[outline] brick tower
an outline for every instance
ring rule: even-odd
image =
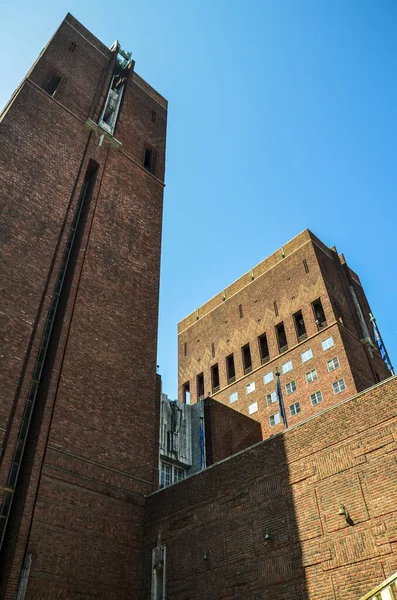
[[[389,377],[392,373],[381,357],[375,340],[368,302],[358,276],[347,265],[343,255],[338,255],[335,248],[328,248],[307,229],[178,324],[179,400],[196,402],[207,394],[261,422],[264,438],[284,429],[278,406],[276,375],[278,369],[288,424],[293,425]]]
[[[0,115],[0,195],[2,208],[1,261],[2,326],[0,425],[1,458],[0,471],[0,597],[8,600],[18,598],[135,598],[139,597],[141,530],[144,497],[157,483],[157,451],[156,350],[159,274],[167,102],[134,71],[134,63],[117,42],[109,49],[69,14]]]

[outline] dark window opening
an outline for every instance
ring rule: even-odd
[[[70,46],[69,47],[69,52],[73,54],[76,48],[76,44],[75,42],[71,42]]]
[[[246,374],[252,371],[252,363],[250,349],[249,344],[246,344],[246,345],[242,347],[242,356],[244,373]]]
[[[156,151],[153,149],[146,146],[145,149],[144,158],[144,162],[143,164],[144,168],[153,174],[155,173],[156,163]]]
[[[274,304],[275,317],[276,315],[277,317],[279,313],[278,310],[277,303],[275,300],[273,304]]]
[[[218,363],[211,367],[211,371],[212,391],[214,393],[220,390],[219,370]]]
[[[261,364],[263,364],[269,361],[270,359],[267,338],[266,334],[262,334],[262,335],[258,337],[259,350],[260,352]]]
[[[186,404],[190,404],[190,384],[191,383],[187,382],[183,384],[182,389],[182,401]]]
[[[288,345],[284,326],[283,322],[281,322],[275,327],[278,344],[279,348],[279,352],[282,353],[288,350]]]
[[[304,259],[303,262],[304,267],[306,274],[309,273],[309,267],[306,259]]]
[[[226,359],[226,365],[228,382],[229,384],[234,382],[236,378],[235,373],[234,357],[232,353],[231,355],[227,356]]]
[[[240,318],[243,318],[243,313],[242,304],[239,304],[239,314]]]
[[[53,73],[47,82],[44,88],[44,91],[48,94],[53,97],[59,86],[62,80],[61,76],[55,73]]]
[[[197,376],[197,398],[199,401],[203,399],[205,394],[204,389],[204,374],[202,373],[198,375]]]
[[[213,341],[212,343],[211,349],[212,353],[212,356],[214,359],[215,355],[215,345]]]
[[[187,356],[187,342],[185,342],[184,345],[184,356]]]
[[[154,111],[152,111],[151,115],[151,119],[154,124],[156,121],[156,112]]]
[[[312,307],[316,325],[317,325],[317,329],[319,330],[326,326],[328,324],[327,323],[321,301],[319,298],[312,303]]]
[[[302,313],[302,311],[299,311],[293,315],[298,341],[298,342],[302,341],[307,338],[307,333]]]

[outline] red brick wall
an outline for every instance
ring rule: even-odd
[[[219,600],[282,598],[286,600],[356,600],[397,570],[397,472],[397,378],[392,378],[342,403],[291,429],[183,481],[149,496],[146,505],[144,587],[142,598],[150,599],[151,553],[159,537],[167,549],[167,596],[173,600],[192,598]],[[338,512],[341,504],[345,506],[354,524],[348,525]],[[209,550],[210,561],[202,560]],[[271,542],[265,539],[266,531],[271,535]]]
[[[206,449],[206,462],[207,466],[219,461],[255,444],[262,440],[262,434],[260,424],[254,420],[210,398],[205,398],[204,403],[205,433]]]

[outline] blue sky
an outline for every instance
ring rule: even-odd
[[[3,2],[0,29],[3,50],[0,56],[0,106],[4,105],[68,10],[108,46],[118,37],[124,49],[132,51],[138,73],[169,99],[168,140],[160,308],[159,359],[164,391],[175,398],[177,383],[177,322],[306,227],[345,255],[351,267],[359,273],[394,364],[397,360],[396,193],[397,165],[397,4],[396,0],[134,0],[114,2],[75,0]]]

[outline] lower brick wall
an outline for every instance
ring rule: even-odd
[[[149,496],[146,503],[146,519],[144,539],[144,564],[143,599],[150,600],[151,554],[158,541],[167,547],[166,581],[168,600],[269,600],[275,598],[285,600],[357,600],[397,569],[397,378],[394,377],[294,427],[178,483]],[[350,516],[351,525],[337,512],[343,503]],[[209,552],[210,560],[203,559]]]

